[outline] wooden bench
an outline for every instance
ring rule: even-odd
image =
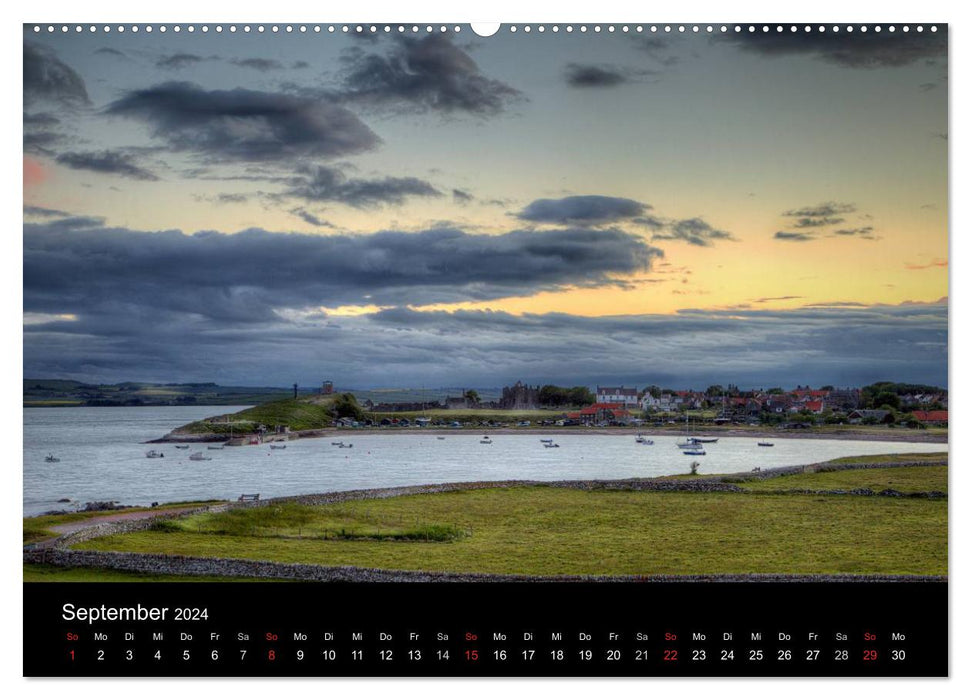
[[[257,493],[258,494],[241,494],[237,501],[241,501],[239,502],[246,501],[258,501],[261,495]]]

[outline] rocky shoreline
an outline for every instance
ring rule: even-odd
[[[648,427],[632,428],[625,427],[607,428],[566,427],[488,428],[479,426],[475,428],[398,428],[394,427],[374,428],[331,428],[295,431],[289,433],[289,439],[306,439],[330,437],[346,437],[354,435],[423,435],[438,436],[478,434],[501,435],[537,435],[548,436],[559,435],[588,436],[612,435],[683,436],[681,429]],[[906,429],[888,429],[884,432],[871,431],[848,428],[835,431],[817,431],[813,429],[713,429],[709,427],[695,431],[692,435],[703,438],[748,438],[861,440],[883,442],[899,442],[941,444],[948,444],[948,434]],[[225,435],[213,433],[180,433],[174,431],[162,437],[150,440],[144,444],[230,442]],[[237,437],[233,441],[241,445],[245,438]],[[287,439],[278,435],[271,435],[274,440]]]

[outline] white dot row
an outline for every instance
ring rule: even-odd
[[[240,32],[303,33],[339,32],[348,33],[373,33],[397,31],[399,33],[424,31],[429,33],[437,31],[444,33],[450,31],[461,32],[461,27],[457,25],[453,27],[442,25],[438,27],[430,25],[423,27],[417,25],[407,26],[401,25],[394,27],[387,25],[380,27],[373,25],[368,26],[334,25],[228,25],[202,26],[188,25],[156,26],[148,25],[118,25],[114,27],[110,25],[97,26],[93,25],[84,26],[80,25],[33,25],[33,32],[38,33],[45,31],[49,33],[60,32],[67,33],[73,30],[78,33],[85,31],[108,33],[112,32],[123,33],[127,31],[134,33],[141,31],[148,33],[155,31],[162,33],[170,31],[177,33],[184,31],[190,33],[198,31],[205,33],[212,31],[219,33],[226,31],[233,33]]]
[[[49,33],[74,31],[80,33],[84,31],[109,33],[113,31],[120,33],[126,32],[137,33],[141,31],[146,33],[171,31],[177,33],[184,31],[191,33],[198,31],[205,33],[212,31],[219,33],[226,31],[233,33],[237,32],[306,33],[336,32],[366,34],[388,33],[451,32],[460,33],[461,26],[405,25],[390,26],[364,25],[227,25],[202,26],[188,25],[157,26],[147,25],[88,26],[76,25],[33,25],[34,34],[45,31]],[[509,25],[506,30],[512,34],[519,31],[544,33],[548,30],[554,33],[592,32],[651,33],[724,33],[733,32],[738,33],[803,32],[808,33],[843,32],[850,33],[857,31],[864,33],[871,31],[879,33],[885,29],[892,33],[898,30],[898,26],[864,25],[829,26],[765,25],[731,26],[695,25],[578,25],[525,26]],[[899,30],[906,33],[912,31],[925,32],[925,25],[902,25]],[[939,27],[931,24],[928,31],[937,32]]]
[[[589,30],[600,34],[605,28],[608,33],[620,32],[625,33],[634,32],[639,33],[648,32],[655,33],[660,32],[669,33],[673,32],[684,33],[726,33],[730,32],[769,33],[773,31],[780,33],[787,31],[794,33],[800,31],[800,27],[796,25],[761,25],[735,26],[722,25],[718,26],[708,25],[619,25],[605,25],[580,26],[567,25],[562,29],[569,33],[576,31],[583,33]],[[815,32],[823,33],[830,31],[838,34],[841,30],[850,33],[857,29],[864,33],[868,31],[881,32],[884,28],[880,25],[871,26],[861,25],[857,28],[851,25],[844,26],[834,25],[830,27],[806,25],[802,29],[805,33]],[[540,25],[534,29],[542,34],[547,30],[546,26]],[[521,28],[526,34],[534,30],[531,26],[527,25]],[[553,33],[561,31],[560,26],[554,25],[549,28]],[[912,28],[921,33],[926,29],[922,24]],[[900,29],[904,32],[910,32],[912,27],[904,24]],[[513,25],[507,28],[512,34],[518,31],[517,26]],[[898,27],[892,25],[885,28],[891,32],[896,32]],[[930,32],[937,32],[939,28],[935,25],[929,26]]]

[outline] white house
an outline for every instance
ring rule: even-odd
[[[626,407],[638,407],[638,392],[636,388],[614,387],[603,387],[597,386],[597,403],[618,403],[622,404]]]
[[[659,410],[661,403],[660,399],[652,396],[650,392],[646,392],[642,398],[640,404],[642,410],[647,411],[652,411]]]

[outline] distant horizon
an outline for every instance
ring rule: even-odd
[[[813,384],[798,382],[794,384],[766,383],[742,386],[734,382],[713,382],[700,386],[678,386],[655,382],[603,382],[592,384],[548,381],[536,382],[523,379],[495,385],[443,385],[431,386],[407,385],[385,386],[341,386],[335,382],[334,393],[359,391],[374,392],[388,391],[439,392],[447,390],[487,390],[500,392],[504,387],[512,386],[518,381],[530,386],[541,386],[550,385],[562,387],[582,386],[594,391],[599,387],[614,387],[635,388],[641,391],[649,387],[656,387],[678,391],[690,391],[705,392],[709,387],[719,385],[726,389],[730,386],[736,387],[740,392],[762,391],[778,388],[788,391],[801,387],[816,389],[825,386],[831,386],[835,389],[859,388],[882,382],[930,386],[949,392],[947,385],[930,382],[915,382],[884,378],[859,384],[824,382]],[[281,393],[292,392],[294,383],[276,385],[271,383],[251,384],[222,384],[218,382],[202,380],[184,381],[159,381],[130,379],[115,381],[84,380],[59,377],[25,377],[22,382],[70,381],[88,385],[107,385],[138,384],[179,386],[196,385],[212,385],[223,388],[256,389],[279,389]],[[298,383],[298,392],[312,393],[320,391],[320,383]]]

